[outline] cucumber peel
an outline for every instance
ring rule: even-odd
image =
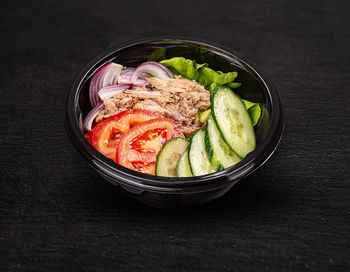
[[[206,175],[207,174],[214,173],[216,170],[212,165],[209,158],[205,145],[205,136],[206,132],[205,129],[199,129],[192,136],[189,148],[189,162],[191,170],[194,176]]]
[[[220,165],[225,169],[241,161],[240,157],[228,146],[222,138],[222,137],[219,130],[216,125],[212,115],[210,115],[208,121],[207,129],[209,138],[210,144],[211,145],[213,150],[215,150],[215,156],[218,163]]]
[[[187,139],[180,137],[176,137],[166,142],[163,146],[160,152],[158,153],[157,158],[155,173],[158,176],[173,177],[177,177],[177,168],[178,162],[181,156],[187,148],[189,143]]]
[[[189,163],[188,152],[188,148],[187,148],[180,158],[178,162],[177,169],[177,176],[180,177],[192,177],[193,175],[191,171],[191,169]]]
[[[217,85],[211,94],[211,108],[214,120],[224,140],[231,149],[242,159],[250,152],[254,150],[256,146],[256,138],[252,122],[249,114],[243,102],[238,95],[233,92],[230,88]]]

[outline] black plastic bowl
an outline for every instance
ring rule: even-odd
[[[121,189],[140,202],[159,208],[171,208],[202,204],[222,196],[237,182],[241,179],[252,173],[265,163],[275,150],[281,138],[284,125],[284,119],[280,100],[276,90],[268,78],[237,55],[212,45],[198,41],[178,39],[151,39],[115,46],[104,52],[83,69],[76,79],[67,96],[65,108],[65,123],[67,132],[77,149],[94,169],[104,178]],[[264,103],[267,110],[260,125],[256,128],[257,142],[257,149],[249,153],[243,161],[225,170],[208,175],[186,178],[172,178],[153,176],[136,172],[119,165],[104,156],[94,149],[85,138],[82,127],[82,120],[91,109],[88,97],[88,87],[91,76],[101,65],[112,61],[127,66],[135,67],[139,64],[150,59],[158,61],[170,57],[181,56],[195,60],[199,63],[207,62],[211,68],[225,72],[237,70],[239,75],[236,81],[242,83],[241,87],[235,90],[241,97],[251,101]]]

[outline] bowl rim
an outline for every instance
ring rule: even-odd
[[[173,192],[190,192],[195,188],[204,190],[221,187],[245,177],[255,171],[267,161],[276,149],[281,139],[284,128],[284,115],[281,101],[276,89],[269,78],[258,68],[235,51],[215,43],[195,38],[169,37],[153,37],[151,38],[126,40],[109,48],[97,56],[84,67],[75,79],[66,96],[64,119],[66,130],[68,135],[77,149],[92,166],[117,183],[134,187],[148,190],[168,192],[169,190]],[[175,178],[157,176],[149,175],[137,172],[117,164],[112,160],[106,157],[96,150],[86,139],[79,127],[79,122],[75,114],[75,103],[79,99],[78,94],[82,84],[86,81],[87,76],[93,72],[104,63],[108,62],[118,52],[132,47],[160,42],[185,44],[201,46],[209,49],[216,54],[220,55],[222,54],[237,61],[256,76],[263,85],[271,105],[270,120],[270,126],[266,135],[261,143],[239,163],[221,171],[206,175],[193,177]]]

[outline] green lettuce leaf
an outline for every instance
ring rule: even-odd
[[[257,125],[257,124],[260,119],[262,112],[261,108],[259,104],[257,104],[248,109],[248,112],[251,118],[251,119],[253,126]]]
[[[198,80],[199,84],[200,83],[206,88],[212,84],[213,83],[215,83],[219,85],[224,85],[229,83],[233,81],[237,76],[237,72],[232,72],[224,73],[220,71],[217,72],[212,69],[208,67],[202,67],[200,70],[200,74]]]
[[[160,63],[166,66],[171,69],[171,71],[175,74],[180,75],[188,79],[198,81],[198,79],[200,75],[199,69],[208,64],[197,64],[196,62],[189,59],[186,59],[182,57],[175,57],[173,58],[160,61]]]
[[[209,91],[212,92],[215,88],[217,85],[216,83],[212,83],[209,87]]]
[[[263,112],[261,105],[258,103],[251,102],[244,99],[242,99],[242,100],[245,105],[246,109],[247,109],[252,121],[253,126],[257,125],[260,120],[262,116]]]
[[[215,71],[208,67],[207,63],[198,64],[194,61],[180,57],[176,57],[160,61],[160,63],[168,67],[175,74],[180,75],[188,79],[196,81],[203,85],[207,89],[214,83],[221,85],[226,85],[232,88],[236,88],[240,86],[240,83],[233,82],[237,76],[237,72],[232,72],[224,73],[221,71]]]
[[[247,100],[243,99],[241,99],[243,102],[247,110],[248,110],[254,106],[258,104],[258,103],[251,102]]]
[[[241,83],[237,82],[229,82],[231,83],[227,83],[226,86],[232,89],[237,88],[241,86]]]

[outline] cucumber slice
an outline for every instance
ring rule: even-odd
[[[189,163],[188,152],[188,148],[187,148],[180,158],[178,162],[177,169],[177,176],[180,177],[193,177]]]
[[[263,112],[263,108],[261,107],[264,106],[259,104],[259,103],[252,102],[242,99],[241,99],[245,106],[249,114],[252,121],[253,126],[257,125],[262,116]],[[199,113],[199,119],[201,123],[203,123],[207,121],[211,112],[211,109],[208,109],[208,110],[200,112]]]
[[[208,154],[206,150],[205,141],[205,136],[206,132],[204,129],[200,129],[196,132],[195,132],[191,139],[189,150],[189,160],[191,171],[195,177],[196,176],[197,176],[209,174],[215,172],[215,170],[211,164]]]
[[[210,113],[211,111],[209,108],[208,110],[204,110],[206,111],[199,112],[199,119],[201,123],[203,123],[207,121]]]
[[[241,161],[240,157],[228,146],[222,138],[220,132],[217,127],[213,118],[210,114],[208,121],[207,128],[210,144],[213,150],[215,150],[215,154],[216,158],[221,165],[225,169]]]
[[[216,152],[213,152],[213,153],[212,157],[210,161],[212,166],[215,170],[215,172],[219,171],[219,170],[221,167],[220,161],[218,159]]]
[[[155,174],[158,176],[173,177],[177,177],[177,165],[180,158],[188,146],[189,143],[187,139],[179,137],[177,137],[170,140],[164,144],[161,150],[158,154],[157,158]]]
[[[219,161],[218,160],[217,156],[211,145],[209,137],[208,130],[206,130],[205,137],[205,146],[208,156],[209,159],[215,171],[218,171],[220,167],[221,166]]]
[[[244,158],[247,154],[255,149],[256,145],[256,138],[251,119],[244,104],[238,95],[235,94],[230,88],[222,86],[216,86],[211,95],[211,106],[214,120],[225,141],[235,152],[239,157]]]

